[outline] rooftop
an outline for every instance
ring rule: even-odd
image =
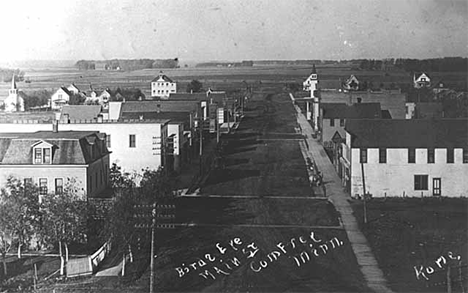
[[[468,148],[468,119],[413,119],[409,120],[403,119],[386,119],[382,120],[356,119],[351,119],[346,122],[345,130],[352,135],[352,147],[360,147],[375,148],[379,147],[392,148]]]
[[[4,134],[0,134],[0,165],[33,165],[33,147],[41,143],[45,143],[52,147],[51,156],[51,164],[46,164],[43,166],[54,165],[81,165],[91,163],[109,154],[104,141],[104,135],[98,132],[88,131],[63,131],[59,132],[45,131],[30,133]]]
[[[338,118],[342,119],[357,118],[365,119],[366,118],[372,118],[377,119],[382,118],[380,103],[360,103],[349,105],[342,103],[323,103],[321,104],[323,111],[323,118]]]
[[[199,101],[190,101],[192,102],[184,101],[158,100],[153,101],[131,101],[122,103],[121,112],[121,117],[124,113],[135,112],[140,112],[138,113],[147,112],[190,112],[197,111],[198,107]]]
[[[66,119],[68,115],[68,120],[89,120],[96,119],[100,113],[101,111],[101,106],[99,105],[64,105],[63,107],[62,105],[61,116],[61,120]]]

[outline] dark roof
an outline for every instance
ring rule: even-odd
[[[351,99],[353,103],[357,103],[358,98],[362,99],[362,103],[380,103],[382,109],[388,110],[391,114],[393,118],[400,119],[404,119],[406,114],[405,107],[406,95],[401,93],[397,94],[386,92],[375,93],[371,92],[351,92],[347,93],[335,91],[321,91],[321,97],[323,102],[332,103],[349,103]]]
[[[61,115],[60,119],[65,120],[67,114],[69,120],[92,120],[97,118],[101,111],[101,106],[99,105],[64,105],[61,111]]]
[[[417,119],[432,118],[442,118],[443,116],[443,108],[442,103],[434,102],[430,103],[430,102],[426,103],[420,103],[416,105],[416,107],[415,111],[416,111],[415,115]]]
[[[62,131],[58,132],[46,131],[40,131],[33,133],[20,133],[13,135],[0,135],[0,165],[4,164],[15,165],[31,165],[33,161],[33,146],[43,142],[52,145],[53,149],[52,156],[52,165],[77,165],[90,163],[110,153],[105,146],[104,135],[97,132],[89,131]],[[89,149],[94,144],[94,156],[91,156]]]
[[[134,112],[128,112],[126,113],[122,113],[121,119],[135,119],[137,120],[143,117],[143,120],[159,120],[157,119],[165,120],[169,120],[172,122],[176,122],[189,123],[190,121],[190,112]]]
[[[468,119],[413,119],[409,120],[403,119],[391,119],[373,120],[363,119],[359,120],[351,119],[346,122],[345,130],[352,135],[352,147],[363,147],[374,148],[378,147],[393,148],[448,148],[453,147],[460,148],[464,148],[468,147]]]
[[[131,101],[122,103],[121,110],[121,116],[125,113],[134,112],[140,112],[138,113],[147,112],[159,112],[157,111],[166,112],[190,112],[197,111],[199,102],[197,101],[187,102],[189,101],[180,101],[160,100],[155,101]]]
[[[322,103],[321,106],[323,110],[323,118],[338,118],[343,119],[358,118],[363,119],[370,118],[377,119],[382,118],[380,103],[360,103],[349,105],[342,103]]]
[[[72,93],[67,89],[69,88],[64,87],[60,87],[60,90],[61,88],[64,92],[70,96],[74,95],[72,94],[74,93]]]
[[[415,89],[408,92],[406,101],[408,102],[417,103],[422,103],[433,102],[433,96],[432,92],[425,88],[421,88],[423,89]]]
[[[382,119],[392,119],[392,117],[389,111],[387,110],[381,110],[381,113]]]
[[[152,80],[151,82],[155,82],[161,78],[162,77],[164,81],[169,82],[173,83],[172,82],[174,81],[165,75],[161,74],[159,75]]]
[[[207,94],[204,92],[200,93],[170,93],[169,98],[169,100],[196,100],[198,101],[207,99]]]
[[[170,100],[198,101],[212,101],[218,103],[224,103],[224,101],[227,101],[227,96],[225,92],[212,92],[210,93],[174,93],[170,94],[169,99]]]

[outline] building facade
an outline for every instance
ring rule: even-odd
[[[65,87],[61,87],[51,96],[50,105],[51,109],[54,110],[59,110],[61,109],[63,105],[68,105],[70,100],[70,98],[73,94]]]
[[[141,174],[143,169],[157,169],[165,164],[165,148],[167,140],[168,126],[169,120],[147,120],[107,121],[95,122],[75,120],[70,120],[69,122],[59,123],[58,127],[60,131],[94,131],[98,130],[106,134],[105,137],[106,146],[111,153],[109,157],[110,164],[115,163],[120,166],[124,172]],[[17,121],[17,123],[0,123],[0,129],[12,132],[25,132],[51,130],[53,126],[49,123],[41,123],[38,121]]]
[[[468,178],[468,120],[464,119],[418,120],[402,120],[349,120],[346,124],[346,143],[342,143],[342,148],[340,161],[342,170],[338,173],[342,179],[343,184],[352,196],[361,196],[365,193],[369,193],[376,197],[393,196],[433,196],[464,197],[468,196],[468,181],[461,178]]]
[[[168,98],[171,93],[176,93],[177,91],[177,84],[171,79],[165,75],[161,73],[160,75],[151,81],[151,96],[154,97]]]
[[[4,187],[8,177],[12,176],[36,184],[40,190],[40,195],[51,193],[61,194],[68,186],[73,187],[81,198],[96,197],[109,186],[109,152],[106,147],[104,134],[94,131],[39,131],[32,133],[18,133],[0,134],[0,187]]]

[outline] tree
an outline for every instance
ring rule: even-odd
[[[69,101],[69,105],[83,105],[86,99],[87,98],[80,94],[72,94],[70,97]]]
[[[41,215],[41,224],[40,233],[44,242],[51,244],[58,243],[59,253],[61,261],[60,274],[63,275],[64,273],[65,262],[68,261],[68,245],[71,243],[83,243],[87,238],[86,234],[88,214],[87,206],[86,202],[80,199],[77,188],[75,187],[74,180],[69,179],[62,194],[48,194],[43,197],[40,207]],[[62,247],[65,249],[65,256],[64,258]]]
[[[7,270],[5,261],[6,253],[12,249],[14,243],[17,243],[17,252],[18,258],[21,258],[21,250],[22,246],[27,245],[31,240],[35,230],[38,226],[39,214],[39,192],[37,187],[28,181],[23,184],[19,179],[12,177],[7,177],[6,187],[0,191],[0,251],[2,255],[4,271],[5,276],[7,274]]]
[[[191,93],[201,92],[203,87],[203,85],[200,81],[196,80],[193,80],[187,85],[186,92]]]

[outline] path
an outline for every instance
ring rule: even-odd
[[[323,173],[327,195],[333,203],[337,211],[340,213],[342,222],[362,273],[368,284],[368,287],[378,293],[385,292],[392,292],[388,287],[384,276],[363,233],[359,229],[358,224],[348,200],[349,196],[343,191],[341,181],[323,148],[319,141],[312,137],[314,130],[303,114],[300,108],[296,105],[294,106],[297,112],[297,120],[302,130],[304,137],[307,142],[310,156],[314,159],[318,169]],[[294,96],[290,94],[291,98],[294,104]]]

